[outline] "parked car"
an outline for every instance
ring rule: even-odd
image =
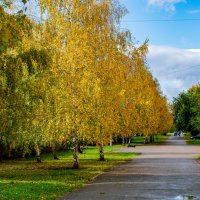
[[[193,136],[190,137],[190,139],[200,139],[200,134]]]

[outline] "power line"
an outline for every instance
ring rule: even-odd
[[[183,69],[173,71],[168,73],[169,74],[167,75],[172,74],[185,71],[191,69],[191,68],[200,67],[200,64],[196,65],[195,65],[187,67]],[[196,68],[196,70],[199,70],[200,68]]]
[[[120,22],[129,22],[127,23],[131,22],[135,22],[137,23],[144,22],[174,22],[189,21],[200,21],[200,18],[195,18],[191,19],[189,18],[187,19],[148,19],[134,20],[123,20]]]

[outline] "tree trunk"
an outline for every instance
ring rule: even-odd
[[[115,138],[115,143],[118,144],[119,144],[118,138],[119,140],[118,136],[116,137]]]
[[[22,156],[22,158],[24,158],[26,154],[25,147],[24,143],[23,143]]]
[[[52,145],[52,151],[53,157],[55,160],[59,160],[58,156],[57,155],[57,151],[55,142],[53,142]]]
[[[100,158],[99,159],[100,161],[104,161],[106,159],[104,157],[103,144],[100,144],[100,149],[99,154],[100,152]]]
[[[130,145],[131,141],[131,136],[129,136],[128,143],[128,147]]]
[[[76,135],[73,139],[73,149],[74,147],[73,151],[74,149],[73,154],[73,167],[71,168],[75,169],[78,169],[79,168],[78,155],[77,156],[78,150],[78,145]]]
[[[110,146],[112,146],[112,135],[110,135]]]
[[[144,138],[144,144],[148,144],[148,137],[146,135]]]
[[[81,146],[79,142],[78,141],[77,147],[78,153],[82,153],[81,154],[83,153],[83,149],[82,151]]]
[[[123,135],[122,138],[122,145],[125,145],[125,140]]]
[[[12,155],[11,152],[12,152],[12,148],[10,144],[8,144],[8,158],[10,159]]]
[[[36,162],[41,163],[41,152],[39,147],[37,143],[35,143],[35,147],[36,157]]]
[[[153,137],[154,136],[150,135],[150,143],[153,143]]]

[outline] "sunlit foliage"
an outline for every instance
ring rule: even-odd
[[[146,55],[148,51],[148,41],[144,42],[140,47],[136,47],[129,31],[122,32],[119,27],[119,22],[127,10],[115,0],[86,0],[82,1],[72,0],[39,0],[35,2],[37,18],[31,14],[31,2],[22,1],[27,6],[23,9],[18,9],[22,25],[18,25],[17,14],[7,14],[5,5],[0,7],[2,15],[6,21],[0,23],[4,36],[1,42],[5,46],[1,49],[0,80],[0,96],[1,116],[0,142],[4,144],[5,152],[11,154],[12,150],[20,149],[23,155],[35,149],[37,161],[41,162],[40,155],[41,151],[44,147],[51,146],[54,152],[56,147],[68,142],[73,144],[74,169],[79,167],[77,152],[79,142],[93,143],[99,146],[100,152],[100,160],[104,160],[103,146],[111,142],[114,137],[130,138],[132,134],[143,134],[147,138],[161,132],[166,132],[171,128],[172,122],[166,98],[162,95],[157,82],[153,77],[146,65]],[[15,35],[11,35],[13,28],[7,24],[12,24],[16,29]]]

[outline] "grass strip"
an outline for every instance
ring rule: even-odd
[[[184,139],[186,140],[187,144],[200,145],[200,139],[193,139],[189,138],[191,137],[191,134],[189,133],[184,133]]]
[[[111,151],[119,149],[121,148],[120,144],[115,146],[105,148],[105,157],[106,161],[98,161],[98,150],[95,146],[84,150],[83,154],[79,154],[80,169],[76,170],[71,169],[72,163],[72,152],[69,151],[65,152],[60,152],[59,155],[60,160],[53,160],[51,155],[47,154],[42,156],[43,163],[36,163],[33,158],[22,160],[7,161],[0,163],[0,200],[18,200],[16,199],[26,200],[30,199],[33,200],[56,199],[57,197],[82,187],[86,183],[92,180],[93,177],[121,163],[131,159],[139,154],[133,153],[115,153]]]
[[[155,135],[154,138],[154,142],[152,143],[148,143],[149,145],[156,144],[160,144],[162,143],[169,138],[170,135],[171,137],[171,133],[169,133],[165,135],[158,134],[160,135]],[[144,136],[133,136],[131,142],[132,143],[134,143],[136,145],[144,145]]]

